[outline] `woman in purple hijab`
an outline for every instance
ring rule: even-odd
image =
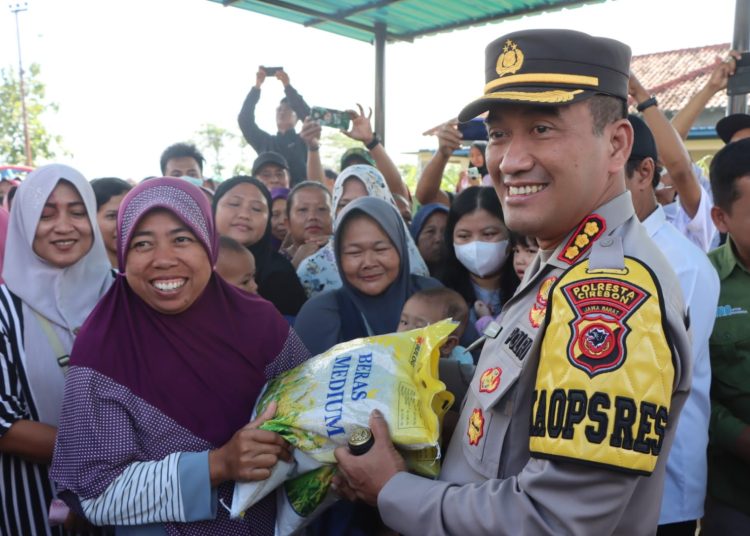
[[[270,302],[234,288],[212,272],[217,253],[217,238],[207,200],[200,189],[180,179],[162,178],[141,183],[124,198],[118,218],[118,277],[81,329],[72,352],[51,474],[68,505],[95,525],[115,526],[117,534],[273,534],[275,505],[272,495],[249,510],[243,519],[231,520],[221,502],[229,504],[234,480],[263,480],[279,458],[288,459],[288,446],[278,434],[256,429],[266,414],[248,425],[255,401],[265,381],[309,358],[309,353]]]

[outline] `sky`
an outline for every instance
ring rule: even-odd
[[[68,155],[56,158],[79,169],[87,177],[114,176],[137,179],[159,174],[159,155],[171,143],[192,139],[203,124],[212,123],[239,134],[236,118],[245,97],[254,82],[258,65],[282,65],[308,104],[338,109],[354,108],[356,103],[372,106],[374,98],[374,49],[373,45],[204,0],[28,0],[28,10],[19,14],[23,63],[39,62],[49,101],[59,103],[59,111],[44,118],[49,131],[61,135]],[[626,42],[636,54],[732,42],[735,0],[715,0],[708,4],[694,0],[610,0],[600,3],[420,38],[411,43],[389,44],[386,50],[386,149],[398,163],[417,163],[413,151],[437,147],[436,138],[421,136],[426,129],[456,116],[461,107],[481,94],[484,83],[484,49],[487,43],[508,32],[533,28],[569,28]],[[18,68],[15,21],[6,1],[0,10],[0,66]],[[281,82],[267,78],[255,116],[263,129],[275,133],[275,108],[283,93]],[[255,152],[236,150],[221,159],[232,167],[241,158],[251,163]],[[212,154],[205,152],[210,165]]]

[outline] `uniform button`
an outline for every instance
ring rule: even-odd
[[[601,241],[601,246],[604,247],[608,247],[612,245],[613,244],[613,240],[611,238],[607,238]]]

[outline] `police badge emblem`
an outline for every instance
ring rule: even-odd
[[[552,286],[557,279],[557,276],[550,276],[543,281],[536,296],[536,300],[529,313],[529,320],[533,328],[539,328],[543,319],[544,319],[546,312],[549,295]]]
[[[562,287],[563,293],[576,317],[570,322],[571,336],[567,350],[569,361],[591,377],[601,373],[613,371],[620,367],[626,358],[625,340],[630,330],[626,321],[650,295],[647,291],[631,283],[618,279],[602,277],[573,282]]]
[[[480,377],[479,384],[479,391],[481,392],[490,393],[495,391],[499,387],[502,373],[502,369],[498,367],[493,367],[484,371]]]
[[[484,431],[484,424],[485,422],[482,410],[476,407],[473,411],[468,423],[467,435],[469,440],[469,445],[475,446],[479,444],[479,442],[483,435]]]

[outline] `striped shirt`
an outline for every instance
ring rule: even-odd
[[[60,527],[50,528],[47,518],[49,505],[54,495],[53,486],[48,476],[48,466],[24,460],[19,457],[0,452],[0,535],[50,535],[65,534]],[[0,437],[18,420],[39,421],[24,370],[25,357],[23,343],[23,318],[21,301],[2,284],[0,288]]]
[[[56,493],[55,487],[49,476],[49,466],[28,461],[0,451],[0,536],[68,536],[76,533],[65,530],[62,526],[50,527],[48,519],[49,506]],[[27,359],[24,349],[24,322],[22,301],[4,286],[0,284],[0,438],[4,435],[17,420],[40,422],[24,367]],[[91,534],[105,534],[104,529],[92,529]]]

